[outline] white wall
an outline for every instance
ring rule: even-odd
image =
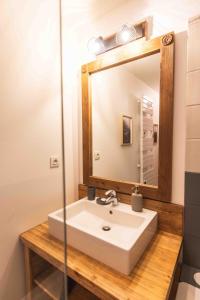
[[[146,84],[130,72],[126,70],[126,66],[122,66],[109,69],[92,75],[91,85],[92,87],[92,115],[93,137],[93,175],[106,178],[139,182],[140,180],[140,170],[137,165],[140,164],[140,105],[138,102],[144,95],[155,101],[156,105],[158,96],[156,92]],[[121,146],[121,128],[122,126],[120,116],[121,114],[131,116],[133,120],[133,143],[129,146]],[[94,151],[100,151],[100,160],[94,160]]]
[[[116,67],[115,69],[110,69],[97,73],[92,76],[92,113],[93,141],[93,172],[94,176],[98,176],[106,178],[130,181],[139,181],[139,169],[136,167],[139,162],[139,141],[140,137],[139,124],[139,117],[140,109],[137,96],[137,92],[134,91],[134,87],[136,87],[138,82],[131,73],[120,68]],[[133,123],[133,143],[129,146],[122,146],[122,120],[121,118],[123,114],[132,117]],[[94,151],[100,151],[100,160],[94,160]]]
[[[200,12],[200,0],[193,0],[189,1],[183,0],[171,0],[165,1],[155,0],[151,1],[141,0],[133,0],[123,1],[123,3],[109,10],[106,14],[92,18],[93,12],[100,11],[99,6],[106,6],[106,1],[93,1],[91,5],[92,10],[84,9],[78,5],[72,9],[72,2],[65,0],[65,5],[63,11],[64,21],[63,26],[64,30],[63,34],[64,46],[63,44],[65,79],[65,100],[67,109],[66,114],[67,118],[66,125],[68,129],[68,134],[73,138],[74,148],[70,141],[67,150],[70,163],[67,170],[70,170],[70,185],[67,185],[71,195],[70,200],[77,195],[77,183],[82,181],[82,151],[81,104],[81,88],[80,65],[95,58],[88,54],[87,43],[91,37],[100,35],[105,36],[117,31],[122,23],[133,23],[147,16],[151,16],[152,25],[151,36],[157,36],[172,30],[176,32],[176,45],[175,49],[176,53],[175,62],[174,119],[173,150],[173,175],[172,198],[172,202],[183,204],[184,192],[185,132],[185,111],[186,79],[186,67],[187,53],[186,49],[187,35],[186,31],[187,27],[188,18]],[[76,22],[72,22],[74,17]],[[79,121],[79,126],[76,125]]]
[[[59,29],[58,1],[54,0],[0,0],[0,70],[1,75],[0,84],[0,109],[1,113],[0,122],[0,255],[0,300],[20,300],[25,294],[24,285],[23,251],[19,237],[20,233],[46,220],[48,213],[62,206],[62,190],[61,169],[49,169],[49,155],[60,154],[61,145],[60,124],[60,86]]]
[[[199,37],[200,31],[200,16],[189,21],[189,28],[188,51],[188,62],[187,85],[187,93],[186,114],[187,118],[186,137],[186,172],[200,173],[200,119],[200,99],[199,95],[200,87],[199,89],[200,71],[200,57],[199,53],[200,49]]]

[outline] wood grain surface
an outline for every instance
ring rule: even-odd
[[[168,299],[169,292],[174,276],[182,242],[182,236],[172,234],[160,230],[156,235],[130,275],[130,277],[119,273],[75,249],[69,246],[67,250],[67,265],[68,275],[78,283],[101,299],[105,300],[109,299],[132,300],[160,300]],[[21,239],[25,246],[32,250],[61,271],[64,271],[64,250],[63,243],[48,234],[48,224],[44,223],[33,228],[20,235]]]

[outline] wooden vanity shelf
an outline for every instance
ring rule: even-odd
[[[41,273],[37,276],[34,279],[34,283],[40,288],[48,295],[50,299],[55,300],[60,300],[61,296],[63,292],[63,273],[60,271],[52,267],[50,267],[50,268]]]
[[[35,284],[46,294],[44,300],[49,299],[55,300],[59,300],[63,299],[63,276],[62,272],[53,267],[49,270],[47,270],[34,279]],[[100,298],[98,298],[94,295],[84,288],[77,284],[75,284],[70,290],[67,300],[97,300]]]
[[[44,300],[49,299],[55,300],[59,300],[63,299],[63,273],[52,266],[51,268],[38,275],[34,280],[34,283],[44,292],[45,296],[43,296]],[[94,295],[84,288],[77,284],[73,284],[75,285],[70,289],[70,291],[68,295],[68,300],[97,300],[100,298],[98,298]]]
[[[77,286],[76,284],[70,293],[67,300],[101,300],[94,295],[84,288],[77,284]]]
[[[75,282],[69,290],[68,300],[95,300],[99,299],[104,300],[139,300],[143,299],[148,300],[172,300],[176,291],[179,275],[181,257],[182,237],[178,235],[159,230],[148,247],[132,272],[129,276],[121,274],[71,247],[67,248],[67,275]],[[64,247],[62,242],[49,235],[48,230],[48,224],[44,223],[33,228],[20,235],[24,246],[25,263],[27,300],[61,300],[62,290],[62,283],[64,268]]]
[[[26,270],[27,300],[64,300],[63,291],[63,272],[58,269],[42,257],[30,249],[25,246],[25,264]],[[98,300],[98,298],[87,290],[69,278],[68,279],[68,300]]]

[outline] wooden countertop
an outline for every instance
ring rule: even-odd
[[[115,271],[101,263],[70,247],[67,248],[67,271],[69,276],[103,300],[111,299],[130,300],[132,299],[137,300],[162,300],[167,299],[168,295],[170,289],[182,243],[182,236],[176,235],[162,231],[158,232],[133,270],[130,276],[123,275]],[[57,240],[48,234],[48,224],[44,223],[33,228],[20,235],[21,239],[25,245],[59,269],[64,272],[64,248],[63,243]]]

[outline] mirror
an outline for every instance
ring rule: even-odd
[[[153,55],[147,56],[137,60],[95,73],[91,75],[92,107],[92,127],[93,171],[93,176],[101,177],[116,180],[129,181],[157,186],[158,182],[159,126],[159,106],[160,84],[160,52]]]
[[[140,191],[145,198],[153,199],[167,202],[171,201],[172,171],[173,111],[174,51],[174,33],[170,33],[150,40],[140,39],[99,56],[96,60],[82,66],[82,114],[83,136],[83,184],[92,185],[102,189],[113,189],[121,193],[130,194],[133,187],[136,183],[140,185]]]

